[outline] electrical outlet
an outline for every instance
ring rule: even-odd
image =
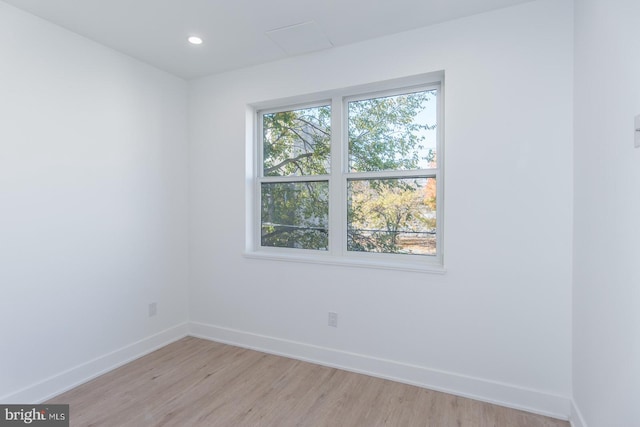
[[[334,312],[329,312],[328,315],[328,326],[333,327],[337,327],[338,319],[338,314]]]
[[[148,316],[151,317],[156,316],[157,312],[157,303],[155,302],[153,302],[149,304],[148,309]]]

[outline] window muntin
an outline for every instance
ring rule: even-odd
[[[356,89],[326,93],[317,97],[332,100],[324,103],[300,104],[295,107],[258,111],[257,195],[255,208],[258,236],[253,231],[256,252],[247,253],[262,257],[374,266],[440,272],[442,265],[442,118],[442,88],[440,82],[428,85],[391,89],[389,84],[377,85],[385,91],[367,93]],[[395,190],[395,199],[411,199],[414,203],[397,224],[381,224],[382,212],[377,218],[371,217],[368,223],[356,215],[354,209],[371,209],[360,192],[365,186],[369,194],[369,204],[382,204]],[[276,132],[284,128],[278,121],[291,112],[313,119],[313,131],[307,127],[306,137],[300,137],[278,156],[269,145],[281,142]],[[286,188],[292,193],[305,194],[302,202],[285,205],[281,200],[281,215],[290,219],[276,222],[265,204],[265,197],[272,197]],[[359,139],[366,126],[361,113],[374,106],[379,117],[402,119],[393,124],[378,120],[377,127],[369,131],[379,135],[378,139]],[[322,188],[322,198],[309,191],[307,182],[313,183],[312,187]],[[273,240],[273,233],[279,225],[282,240]],[[309,200],[322,201],[322,207],[309,205]],[[306,151],[290,149],[300,147],[313,147]],[[375,158],[375,150],[382,147],[380,156]],[[379,147],[379,141],[387,141],[387,146]],[[363,236],[368,238],[369,245],[362,243]],[[376,235],[380,243],[372,244]],[[284,165],[290,168],[286,171],[280,169]],[[308,165],[302,159],[313,160]],[[424,195],[421,202],[417,193]]]

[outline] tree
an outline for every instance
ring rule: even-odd
[[[416,120],[417,115],[425,108],[425,103],[431,100],[436,94],[432,91],[428,91],[388,97],[368,99],[350,102],[348,110],[349,118],[349,164],[351,172],[416,169],[435,159],[435,150],[430,149],[425,152],[422,144],[425,140],[424,131],[436,128],[435,124],[431,125]]]
[[[329,105],[320,107],[274,113],[263,115],[263,163],[265,176],[318,175],[328,174],[329,170],[331,134],[330,120],[331,114]]]
[[[262,206],[262,230],[261,241],[263,246],[290,247],[324,250],[328,249],[328,182],[288,182],[262,184],[261,196]]]
[[[412,241],[420,241],[419,237],[429,233],[436,228],[434,210],[428,204],[435,201],[435,193],[432,199],[427,193],[428,183],[434,179],[419,179],[401,179],[367,180],[354,181],[350,182],[348,220],[349,225],[348,236],[348,246],[350,250],[395,253],[414,252],[407,249],[405,244],[399,240],[406,236],[413,237]]]

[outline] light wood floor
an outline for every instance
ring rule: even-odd
[[[147,426],[218,426],[285,427],[290,426],[373,427],[377,426],[486,427],[569,427],[567,422],[389,381],[195,338],[187,337],[58,396],[47,403],[70,403],[70,426],[142,427]]]

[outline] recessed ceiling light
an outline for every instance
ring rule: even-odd
[[[196,45],[199,45],[203,43],[203,39],[199,37],[195,36],[189,36],[188,39],[189,43]]]

